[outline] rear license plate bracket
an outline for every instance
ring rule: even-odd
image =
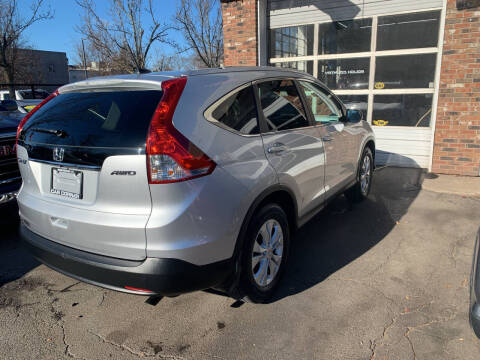
[[[53,167],[51,170],[51,176],[50,193],[61,196],[73,199],[83,199],[83,172],[78,170],[63,168],[59,168]]]

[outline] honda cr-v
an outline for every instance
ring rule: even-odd
[[[208,288],[222,289],[255,302],[265,301],[274,291],[285,268],[294,230],[310,219],[334,196],[344,192],[353,202],[368,197],[374,168],[375,144],[372,129],[357,110],[348,111],[337,97],[313,77],[300,72],[262,67],[199,70],[181,73],[154,73],[93,79],[63,86],[45,100],[22,120],[17,133],[17,153],[23,184],[18,196],[22,237],[32,252],[39,260],[55,270],[89,283],[134,294],[174,296],[181,293]]]

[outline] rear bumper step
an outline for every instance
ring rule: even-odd
[[[32,232],[22,224],[20,230],[21,237],[25,245],[38,260],[54,270],[81,281],[102,287],[123,292],[144,295],[156,295],[171,296],[208,288],[219,284],[227,278],[232,268],[232,261],[228,260],[200,266],[176,259],[147,258],[142,261],[138,261],[119,259],[87,252],[68,247],[49,240]]]

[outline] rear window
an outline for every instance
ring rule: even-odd
[[[257,110],[253,90],[253,88],[249,86],[228,97],[213,111],[212,116],[215,120],[221,123],[225,126],[246,135],[259,134],[259,130],[257,118]]]
[[[62,94],[54,98],[37,111],[27,123],[20,139],[35,143],[91,147],[144,147],[151,118],[162,96],[162,91],[150,91],[100,92],[76,93]]]

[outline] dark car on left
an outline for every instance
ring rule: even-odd
[[[19,122],[26,115],[19,111],[17,103],[13,100],[4,100],[0,102],[0,218],[10,218],[9,214],[16,217],[18,212],[16,206],[16,195],[21,185],[21,176],[18,167],[16,155],[16,133]]]

